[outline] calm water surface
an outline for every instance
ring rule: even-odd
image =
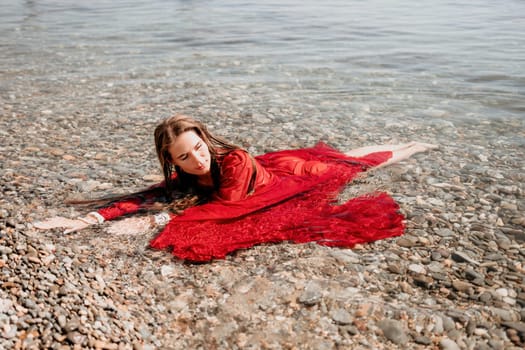
[[[351,0],[305,1],[282,0],[261,1],[245,0],[169,1],[165,0],[19,1],[0,0],[0,92],[3,98],[12,93],[13,79],[36,82],[55,81],[96,81],[114,84],[130,84],[130,77],[162,85],[185,82],[244,87],[249,96],[262,86],[293,104],[303,100],[334,103],[345,101],[367,105],[366,110],[394,115],[410,114],[424,118],[489,119],[507,117],[522,117],[525,111],[525,0],[480,0],[458,1],[434,0],[387,0],[355,1]]]

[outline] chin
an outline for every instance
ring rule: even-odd
[[[210,171],[210,169],[209,168],[205,168],[201,170],[196,170],[194,174],[197,175],[205,175],[209,173]]]

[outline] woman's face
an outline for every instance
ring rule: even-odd
[[[210,170],[211,160],[209,149],[205,142],[193,131],[187,131],[176,137],[169,150],[173,163],[181,168],[186,173],[200,176],[209,174]]]

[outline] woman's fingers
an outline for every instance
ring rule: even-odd
[[[68,226],[64,233],[67,234],[81,230],[91,225],[87,223],[80,220],[73,220],[76,222],[72,222],[70,226]]]

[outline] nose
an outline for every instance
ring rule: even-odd
[[[204,164],[204,158],[199,152],[193,151],[191,155],[192,160],[195,165],[199,166]]]

